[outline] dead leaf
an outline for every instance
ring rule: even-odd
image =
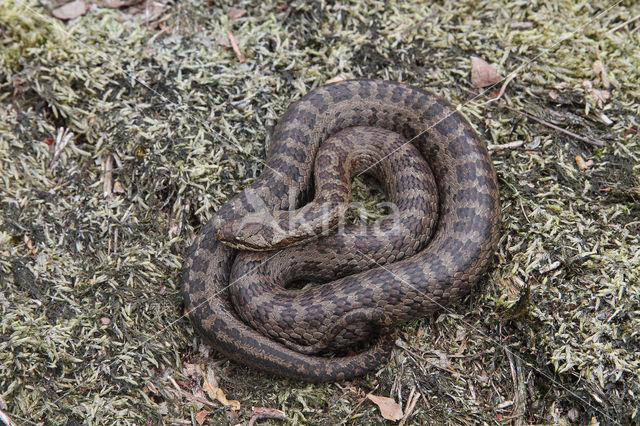
[[[129,7],[126,11],[126,13],[137,17],[138,21],[143,21],[146,25],[154,22],[160,18],[168,5],[162,2],[153,0],[142,0],[133,2],[133,6]]]
[[[199,376],[200,376],[200,372],[201,372],[199,364],[184,363],[183,373],[187,376],[190,377],[195,378]]]
[[[583,87],[589,92],[596,102],[596,104],[601,110],[606,103],[610,97],[610,92],[607,90],[594,89],[592,83],[587,80],[583,80]]]
[[[403,418],[403,414],[401,406],[397,403],[392,398],[368,394],[367,397],[379,407],[381,414],[385,419],[393,421],[397,421]]]
[[[217,44],[221,46],[226,48],[230,48],[232,47],[228,37],[221,37],[217,39]]]
[[[209,368],[205,377],[203,374],[204,382],[202,387],[204,391],[208,394],[210,398],[219,401],[222,405],[227,406],[231,405],[231,410],[236,411],[240,409],[240,402],[235,400],[228,400],[225,395],[221,388],[217,387],[217,380],[213,371],[211,368]]]
[[[592,89],[591,92],[599,108],[602,108],[606,103],[610,97],[610,93],[608,90]]]
[[[450,370],[451,370],[451,363],[448,354],[445,352],[437,350],[433,350],[432,352],[438,357],[437,360],[434,358],[429,358],[430,361],[435,365],[443,369]]]
[[[121,182],[119,181],[115,181],[113,188],[113,192],[117,194],[122,194],[126,193]]]
[[[562,82],[553,86],[554,88],[555,89],[559,91],[563,91],[567,89],[569,87],[567,83],[563,82]]]
[[[608,89],[610,88],[611,82],[608,76],[608,74],[601,60],[595,60],[592,67],[594,73],[601,81],[603,88]]]
[[[325,84],[329,84],[337,82],[344,81],[344,78],[340,76],[335,76],[326,81]]]
[[[196,415],[196,420],[201,426],[204,422],[206,417],[209,413],[209,411],[205,410],[200,410]]]
[[[218,385],[217,378],[213,369],[213,368],[210,367],[206,369],[206,376],[203,375],[204,378],[206,383],[207,383],[212,387],[218,387]],[[203,364],[201,367],[201,373],[205,371],[205,367]]]
[[[499,82],[501,79],[494,67],[490,65],[482,59],[477,57],[471,57],[472,66],[471,75],[471,80],[473,87],[478,88],[486,87]]]
[[[0,396],[0,409],[5,410],[7,410],[7,406],[6,402],[2,396],[1,394]]]
[[[575,161],[577,166],[580,171],[583,171],[587,169],[593,165],[593,160],[591,160],[585,161],[580,155],[576,155],[575,157]]]
[[[245,15],[248,12],[244,9],[232,8],[230,8],[227,13],[227,15],[230,20],[234,20],[239,18]]]
[[[82,0],[76,0],[57,8],[52,11],[53,16],[59,19],[66,20],[72,19],[85,14],[88,9],[88,5]]]

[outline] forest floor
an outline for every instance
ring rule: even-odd
[[[60,20],[59,3],[5,0],[0,5],[0,414],[20,424],[142,424],[245,424],[262,409],[293,424],[388,424],[368,394],[394,398],[408,424],[640,423],[640,19],[640,5],[634,1],[533,2],[501,0],[425,1],[185,1],[135,4],[93,2],[86,12],[80,0],[64,13],[87,12],[72,20]],[[332,78],[372,78],[399,81],[432,91],[459,107],[491,149],[501,191],[502,235],[491,270],[467,299],[427,318],[413,321],[401,329],[390,361],[365,377],[342,383],[311,385],[269,376],[226,360],[204,345],[184,313],[180,273],[189,243],[220,205],[259,175],[269,133],[289,103]],[[469,79],[473,56],[487,60],[503,80],[480,90]],[[366,182],[356,182],[360,199],[371,200]],[[223,406],[223,396],[238,403]]]

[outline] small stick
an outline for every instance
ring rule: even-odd
[[[283,412],[279,410],[271,408],[255,407],[251,407],[254,413],[249,422],[246,426],[254,426],[257,420],[263,419],[287,420],[287,419]]]
[[[368,393],[362,398],[350,412],[343,420],[340,424],[346,424],[346,423],[349,419],[363,403],[367,400],[367,396],[373,393],[379,386],[380,385],[376,385],[376,387]]]
[[[237,57],[239,62],[242,63],[246,60],[245,59],[240,50],[233,34],[231,31],[227,31],[227,36],[231,45],[232,48]]]
[[[102,162],[103,182],[103,195],[106,199],[113,195],[113,156],[110,154],[101,158]]]
[[[496,101],[500,99],[503,95],[505,91],[508,84],[516,77],[517,73],[518,72],[513,72],[506,78],[500,89],[498,95],[494,98],[490,99],[485,103],[488,103]]]
[[[4,422],[2,423],[8,426],[17,426],[17,423],[12,420],[7,413],[5,413],[1,408],[0,411],[0,420]]]
[[[589,139],[555,125],[537,117],[530,114],[508,106],[506,105],[502,105],[507,109],[522,115],[528,118],[538,122],[544,125],[560,132],[568,135],[576,139],[591,145],[600,146],[604,146],[604,142]]]
[[[639,19],[640,19],[640,14],[639,14],[617,26],[609,30],[608,32],[615,32],[621,29],[630,23],[631,23]]]
[[[399,426],[404,426],[405,423],[408,418],[412,413],[415,407],[417,401],[420,397],[421,395],[419,391],[417,394],[414,394],[416,387],[414,386],[411,390],[408,398],[407,403],[406,411],[402,419],[398,425]]]
[[[216,407],[216,403],[212,401],[193,395],[183,390],[172,376],[169,376],[168,378],[170,382],[174,387],[177,392],[182,395],[188,399],[192,401],[196,401],[210,407]],[[226,407],[222,407],[222,409],[226,409]]]
[[[487,148],[489,151],[493,151],[506,149],[519,147],[523,145],[525,141],[521,140],[518,140],[504,144],[494,145],[488,145]]]

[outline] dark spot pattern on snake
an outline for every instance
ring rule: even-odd
[[[488,267],[498,240],[500,208],[495,175],[488,152],[464,118],[448,102],[420,89],[391,82],[354,80],[335,83],[316,89],[292,105],[275,128],[265,171],[244,191],[220,209],[209,224],[204,227],[186,256],[183,278],[185,304],[195,329],[220,353],[239,362],[270,373],[314,382],[343,380],[365,373],[386,360],[393,342],[392,329],[399,324],[430,313],[466,296]],[[238,250],[220,242],[216,237],[219,225],[232,224],[251,207],[246,193],[262,194],[264,203],[280,220],[295,213],[279,210],[289,204],[289,194],[300,207],[320,196],[313,189],[314,158],[327,144],[336,148],[324,154],[329,160],[319,178],[327,182],[325,199],[347,200],[349,188],[337,174],[349,174],[373,160],[370,172],[384,178],[382,184],[400,207],[396,217],[382,219],[380,230],[401,229],[375,240],[373,228],[347,227],[320,239],[301,240],[296,228],[284,237],[268,223],[262,224],[261,240],[253,243],[259,249],[277,248],[276,240],[296,244],[279,251],[254,252]],[[324,353],[349,349],[362,340],[372,340],[371,347],[353,355],[326,357]],[[301,289],[283,288],[287,281],[295,281],[296,277],[314,277],[325,283]],[[372,154],[368,147],[371,140],[380,145],[382,153],[404,145],[398,161],[395,154],[376,164],[385,154]],[[305,215],[317,223],[322,217],[311,203]],[[368,160],[351,162],[343,154],[352,150]],[[239,235],[234,237],[239,248],[256,235]],[[422,134],[407,144],[407,138]]]

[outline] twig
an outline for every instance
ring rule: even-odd
[[[12,420],[8,415],[8,414],[3,411],[4,410],[0,409],[0,421],[4,422],[2,423],[8,426],[17,426],[17,423]]]
[[[379,386],[380,385],[376,385],[376,387],[368,393],[362,398],[350,412],[343,420],[340,424],[346,424],[346,423],[349,419],[363,403],[367,400],[367,396],[373,393]]]
[[[498,95],[494,98],[489,99],[486,103],[490,103],[499,100],[503,95],[505,91],[508,84],[516,77],[517,73],[518,72],[514,72],[508,76],[505,80],[500,89]]]
[[[494,145],[488,145],[487,148],[490,151],[502,150],[504,149],[515,148],[523,145],[525,141],[521,140],[518,140],[504,144]]]
[[[288,420],[284,413],[280,410],[275,409],[271,408],[257,407],[252,407],[252,411],[254,411],[254,413],[247,425],[248,426],[253,426],[258,419],[263,419]]]
[[[237,57],[239,62],[242,63],[246,60],[245,59],[240,50],[233,34],[231,31],[227,31],[227,36],[233,50]]]
[[[510,24],[510,28],[513,29],[529,29],[533,27],[533,22],[514,22]]]
[[[526,409],[526,393],[523,374],[522,373],[522,364],[520,358],[515,358],[510,350],[505,347],[505,352],[509,361],[510,369],[512,377],[514,389],[514,407],[512,413],[512,418],[516,419],[514,424],[519,425],[524,424],[523,419]]]
[[[640,19],[640,14],[639,14],[617,26],[613,28],[608,31],[609,33],[618,31],[630,23],[631,23],[639,19]]]
[[[398,426],[403,426],[408,418],[412,413],[415,407],[417,401],[421,396],[420,392],[414,395],[416,388],[417,387],[413,386],[410,392],[410,394],[407,400],[406,410],[404,415]]]
[[[528,224],[529,222],[530,224],[530,222],[526,213],[523,206],[522,200],[520,198],[520,204],[521,210]]]
[[[198,397],[190,393],[183,390],[172,376],[169,376],[168,378],[170,382],[174,387],[177,392],[182,395],[188,399],[192,401],[196,401],[210,407],[213,407],[218,411],[226,410],[228,408],[226,406],[221,408],[217,407],[215,402],[208,400],[204,398]]]
[[[110,154],[101,158],[102,163],[103,181],[103,196],[106,198],[112,197],[113,193],[113,156]]]
[[[515,112],[546,126],[553,129],[570,136],[576,139],[591,145],[598,146],[604,146],[604,142],[589,139],[555,125],[537,117],[530,114],[508,106],[506,105],[501,105],[505,108],[511,111]]]

